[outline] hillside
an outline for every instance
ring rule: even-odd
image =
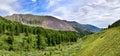
[[[112,28],[101,32],[99,33],[94,34],[86,37],[88,39],[84,40],[84,43],[82,43],[81,48],[81,50],[77,51],[77,55],[82,56],[120,56],[120,50],[119,52],[120,48],[120,27],[115,27],[117,28]]]
[[[51,47],[53,47],[57,45],[68,43],[76,42],[77,40],[78,39],[82,37],[82,35],[79,35],[81,34],[76,32],[70,31],[57,31],[48,29],[44,29],[40,27],[33,27],[25,25],[23,25],[20,23],[13,21],[6,20],[5,18],[1,17],[0,18],[0,56],[22,56],[20,55],[25,56],[29,56],[38,55],[36,56],[42,55],[51,55],[49,54],[51,51],[51,49],[48,49],[47,52],[48,51],[47,53],[45,52],[41,52],[42,51],[46,51],[46,48],[49,47],[53,46]],[[43,54],[45,53],[46,53],[46,54]],[[28,54],[29,53],[31,54]]]
[[[79,39],[79,41],[75,43],[66,49],[64,49],[63,53],[65,54],[63,55],[72,56],[120,56],[120,50],[119,52],[120,48],[120,27],[114,27],[116,28],[112,28],[107,30],[101,31],[101,32],[90,35],[85,36],[81,39]],[[60,56],[62,55],[58,55],[56,56]]]
[[[80,44],[80,48],[81,47],[79,51],[77,49],[76,54],[76,56],[79,56],[77,55],[82,56],[120,56],[120,50],[119,52],[120,48],[120,23],[119,25],[120,21],[119,20],[117,21],[111,25],[111,27],[98,33],[97,33],[90,35],[84,37],[82,41],[82,44]]]
[[[10,16],[6,16],[5,18],[9,20],[16,21],[26,25],[35,26],[42,27],[48,29],[58,30],[69,31],[77,31],[72,27],[73,26],[68,23],[63,21],[51,16],[42,16],[27,14],[14,14]]]
[[[116,27],[120,26],[120,20],[117,21],[113,23],[113,24],[108,27],[112,28],[110,27]]]
[[[79,41],[70,46],[68,49],[65,49],[64,54],[64,55],[73,56],[120,56],[120,50],[119,52],[120,48],[120,25],[119,25],[117,23],[118,23],[119,21],[116,22],[113,25],[115,24],[118,25],[105,30],[103,30],[100,32],[90,35],[85,36],[81,39],[79,39]]]

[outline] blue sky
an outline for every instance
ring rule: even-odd
[[[54,16],[60,19],[65,20],[72,21],[76,21],[83,24],[90,24],[100,27],[106,27],[110,24],[111,24],[116,21],[119,20],[120,16],[120,0],[0,0],[0,15],[3,16],[15,14],[26,14],[43,15],[49,15]]]

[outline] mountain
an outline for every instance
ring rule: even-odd
[[[83,33],[88,33],[92,31],[89,30],[81,24],[78,23],[74,21],[65,21],[67,22],[73,26],[77,31]]]
[[[72,27],[73,26],[68,23],[63,21],[51,16],[42,16],[27,14],[14,14],[10,16],[6,16],[5,18],[9,20],[16,21],[26,25],[35,26],[44,27],[42,28],[51,29],[57,30],[70,31],[77,31]]]
[[[92,32],[96,32],[100,31],[100,28],[90,25],[86,24],[86,25],[81,24],[74,21],[69,21],[61,20],[51,16],[41,16],[29,14],[14,14],[10,16],[6,16],[5,18],[9,20],[16,21],[26,25],[33,26],[43,27],[43,28],[56,30],[71,31],[77,31],[81,33],[85,33],[84,34]]]
[[[95,26],[87,24],[81,24],[77,22],[73,21],[65,21],[71,24],[77,31],[84,33],[97,32],[99,32],[101,29]]]
[[[102,31],[102,29],[92,25],[88,24],[82,24],[84,27],[93,32],[99,32],[101,29]]]

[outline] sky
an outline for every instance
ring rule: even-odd
[[[56,17],[62,20],[75,21],[76,21],[82,24],[89,24],[94,25],[101,28],[104,28],[116,21],[119,20],[120,16],[120,0],[0,0],[0,16],[5,16],[15,14],[26,14],[43,15],[48,15]]]

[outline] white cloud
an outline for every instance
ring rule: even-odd
[[[36,2],[38,0],[32,0],[32,2]]]
[[[69,20],[74,20],[80,23],[90,24],[100,27],[106,27],[110,24],[111,24],[117,20],[119,19],[120,15],[120,0],[76,0],[78,1],[74,0],[74,1],[69,0],[65,2],[65,1],[62,0],[62,2],[64,2],[64,4],[59,3],[61,2],[55,1],[53,2],[52,0],[50,1],[54,3],[50,3],[54,5],[51,6],[53,6],[53,10],[50,11],[52,12],[47,12],[51,15],[53,15],[62,19]],[[57,6],[58,5],[60,6]]]
[[[49,1],[48,8],[49,8],[56,5],[57,4],[61,1],[63,0],[49,0],[48,3]]]
[[[0,12],[2,12],[2,13],[0,13],[0,15],[4,15],[5,14],[5,15],[9,15],[9,14],[17,13],[16,9],[19,9],[19,5],[18,5],[19,3],[17,3],[17,0],[6,0],[4,1],[4,0],[0,0]],[[15,9],[15,8],[17,8]]]

